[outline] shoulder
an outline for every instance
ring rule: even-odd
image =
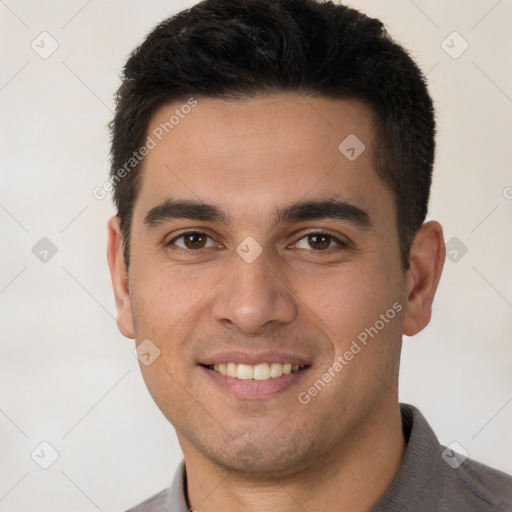
[[[418,512],[450,512],[454,511],[475,512],[512,512],[512,476],[469,458],[447,447],[441,445],[427,421],[416,407],[406,404],[401,404],[402,424],[407,447],[402,466],[390,489],[373,510],[373,512],[404,510],[414,510]]]
[[[474,460],[467,459],[454,470],[447,465],[444,469],[444,483],[442,495],[440,501],[440,510],[451,510],[455,507],[464,506],[466,510],[485,511],[512,511],[512,476]]]
[[[165,489],[152,496],[140,503],[134,507],[124,512],[163,512],[166,510],[166,506],[168,495],[169,489]]]

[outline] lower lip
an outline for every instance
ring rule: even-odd
[[[224,391],[239,399],[259,399],[272,397],[299,382],[307,372],[308,368],[301,369],[297,372],[265,380],[259,380],[251,379],[246,380],[229,377],[206,367],[200,366],[200,369],[204,372],[206,376]]]

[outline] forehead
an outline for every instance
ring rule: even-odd
[[[332,99],[291,94],[228,101],[220,99],[197,98],[195,107],[187,100],[162,106],[155,114],[148,127],[147,136],[155,143],[143,162],[142,177],[135,213],[141,215],[170,197],[199,200],[224,206],[230,215],[249,218],[259,216],[281,204],[336,195],[351,203],[392,213],[392,195],[374,170],[374,124],[372,111],[360,101]]]

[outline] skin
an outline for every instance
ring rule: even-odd
[[[374,119],[371,110],[358,101],[283,94],[233,101],[198,98],[198,105],[147,155],[133,217],[130,268],[126,269],[122,255],[122,236],[116,216],[110,220],[108,254],[121,332],[139,343],[149,338],[162,353],[150,366],[141,365],[142,375],[157,405],[176,429],[186,462],[189,505],[200,511],[252,511],[273,507],[281,511],[334,509],[356,511],[369,511],[391,484],[400,467],[405,449],[397,393],[402,334],[413,336],[429,323],[433,299],[443,267],[445,250],[441,225],[433,220],[423,225],[412,244],[409,271],[402,270],[393,194],[376,174],[373,162]],[[309,367],[295,383],[271,397],[256,399],[237,398],[212,383],[199,363],[212,351],[271,349],[277,347],[307,355]],[[367,212],[372,227],[363,227],[348,221],[326,218],[274,225],[274,210],[300,200],[343,200]],[[199,200],[216,205],[231,216],[231,224],[185,219],[168,220],[151,227],[143,221],[150,210],[169,198]],[[351,345],[360,332],[374,324],[395,302],[403,307],[306,406],[296,398],[314,384]],[[199,254],[178,253],[176,249],[191,250],[183,238],[166,247],[167,243],[190,228],[212,237]],[[367,148],[355,161],[349,161],[337,148],[349,134],[356,134]],[[248,264],[235,250],[250,235],[263,248],[260,257]],[[148,135],[182,105],[174,103],[157,110],[148,129]],[[349,244],[344,247],[329,238],[327,250],[307,236],[311,231],[328,233]]]

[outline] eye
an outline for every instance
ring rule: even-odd
[[[184,252],[192,252],[210,247],[212,247],[214,244],[210,237],[206,234],[202,232],[194,231],[191,231],[180,234],[165,245],[168,247],[174,245]]]
[[[337,246],[341,248],[347,247],[347,244],[343,242],[336,237],[328,233],[322,232],[314,232],[306,235],[299,239],[295,246],[300,249],[306,249],[311,248],[318,252],[322,252],[333,247]]]
[[[204,232],[196,231],[189,231],[180,234],[165,244],[169,248],[174,251],[190,255],[199,253],[203,250],[216,246],[212,238]],[[336,247],[340,250],[348,247],[348,244],[342,241],[335,236],[325,232],[311,232],[300,238],[292,248],[304,249],[308,250],[312,249],[314,250],[309,252],[325,252]]]

